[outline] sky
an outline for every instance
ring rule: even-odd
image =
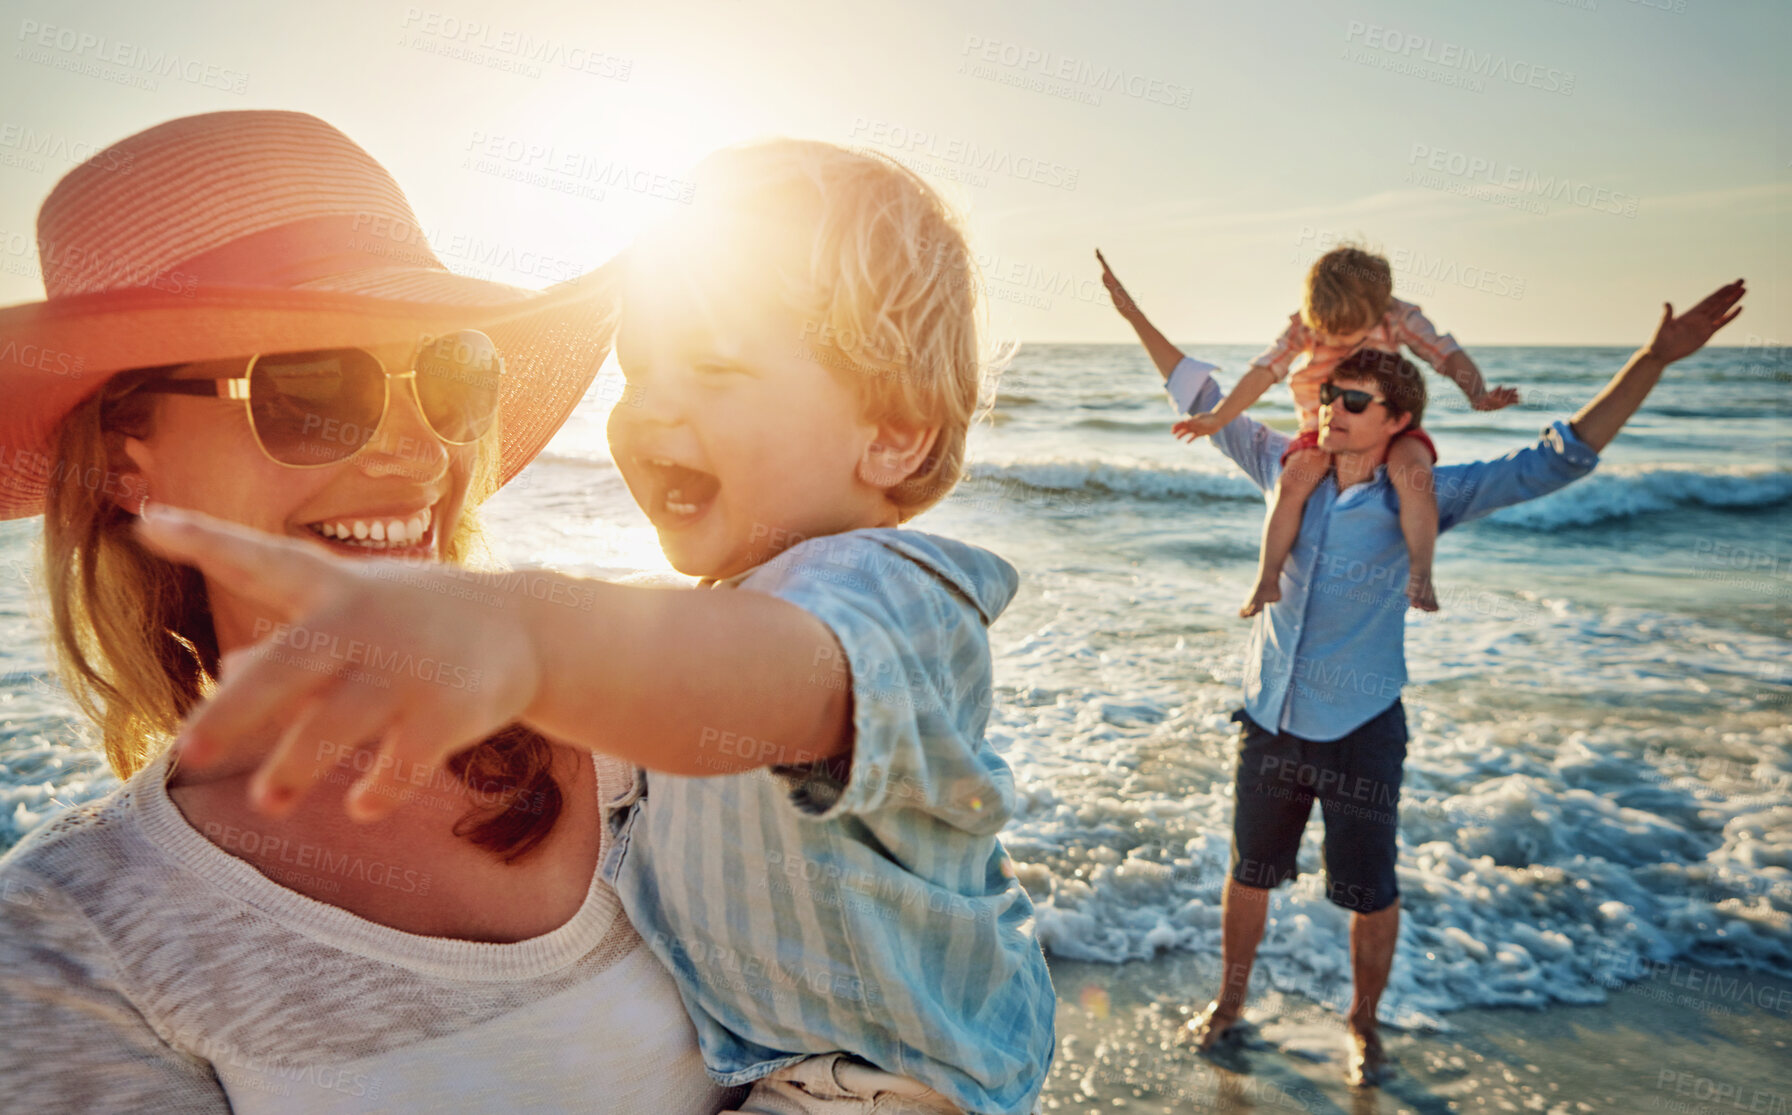
[[[1268,342],[1298,306],[1304,269],[1325,249],[1350,239],[1384,252],[1394,266],[1395,290],[1466,344],[1633,344],[1645,341],[1665,299],[1682,307],[1738,275],[1751,280],[1746,314],[1720,339],[1734,345],[1792,342],[1792,97],[1782,58],[1792,30],[1788,0],[951,0],[652,0],[449,0],[445,3],[326,0],[286,5],[16,0],[7,6],[0,81],[0,305],[42,298],[32,233],[37,207],[64,171],[115,140],[176,115],[271,107],[311,112],[339,127],[393,171],[445,263],[454,270],[537,288],[592,268],[683,202],[690,166],[716,146],[774,134],[808,136],[885,151],[930,177],[965,214],[986,280],[993,334],[1023,342],[1132,340],[1101,291],[1092,250],[1099,246],[1152,317],[1172,338],[1220,343]]]

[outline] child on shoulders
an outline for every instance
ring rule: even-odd
[[[1449,334],[1439,334],[1417,305],[1393,298],[1391,269],[1385,257],[1348,244],[1324,253],[1307,271],[1303,304],[1281,336],[1253,361],[1250,368],[1216,409],[1176,423],[1178,436],[1208,436],[1243,413],[1274,383],[1287,378],[1300,419],[1300,432],[1283,456],[1284,466],[1264,528],[1257,578],[1239,615],[1249,617],[1280,597],[1279,575],[1298,534],[1306,499],[1331,470],[1331,456],[1317,447],[1321,410],[1320,389],[1338,363],[1355,352],[1366,349],[1398,354],[1402,344],[1444,376],[1457,383],[1475,410],[1496,410],[1519,401],[1517,391],[1506,386],[1488,390],[1476,365]],[[1437,533],[1437,510],[1431,475],[1437,452],[1428,435],[1414,425],[1396,438],[1387,455],[1388,476],[1400,498],[1400,520],[1410,559],[1408,597],[1412,606],[1432,612],[1438,609],[1431,572]]]

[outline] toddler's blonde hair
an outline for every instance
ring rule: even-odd
[[[696,169],[693,206],[703,213],[694,223],[730,240],[764,246],[764,261],[774,269],[778,298],[802,318],[800,343],[821,363],[854,383],[870,420],[940,428],[934,447],[921,466],[887,492],[905,521],[946,497],[964,473],[966,434],[992,390],[999,359],[983,350],[978,268],[959,217],[936,190],[915,173],[887,156],[820,141],[780,138],[728,147],[707,157]]]
[[[1347,335],[1372,326],[1385,314],[1392,297],[1392,274],[1387,258],[1359,246],[1346,244],[1326,252],[1315,261],[1307,273],[1301,318],[1309,328],[1332,335]]]

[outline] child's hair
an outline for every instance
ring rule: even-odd
[[[1421,374],[1416,366],[1399,354],[1370,349],[1362,349],[1350,355],[1336,365],[1328,377],[1331,382],[1341,378],[1372,379],[1387,402],[1390,413],[1410,415],[1409,429],[1416,429],[1420,427],[1427,400],[1426,386]]]
[[[780,138],[726,148],[704,159],[695,172],[694,208],[708,213],[694,224],[765,247],[781,300],[802,318],[800,341],[814,358],[854,382],[870,419],[940,427],[931,454],[912,474],[887,492],[905,521],[947,496],[964,472],[966,434],[990,391],[999,361],[985,358],[981,340],[978,269],[959,218],[938,192],[916,174],[887,156],[819,141]]]
[[[1355,245],[1344,245],[1326,252],[1313,263],[1307,274],[1301,318],[1308,327],[1331,335],[1346,335],[1371,326],[1385,313],[1393,292],[1391,269],[1385,257]]]

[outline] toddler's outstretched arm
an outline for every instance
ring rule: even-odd
[[[1240,378],[1238,382],[1219,405],[1212,410],[1186,418],[1176,423],[1172,429],[1178,438],[1209,436],[1241,415],[1277,380],[1274,371],[1260,365],[1252,365]]]
[[[377,820],[402,800],[398,769],[430,770],[507,724],[520,721],[559,741],[674,774],[715,775],[773,765],[844,759],[852,750],[852,702],[840,642],[829,627],[802,607],[761,592],[630,587],[542,571],[479,573],[453,567],[342,558],[303,543],[187,512],[151,507],[139,528],[147,545],[173,560],[191,564],[279,617],[254,646],[227,655],[217,691],[189,717],[177,746],[189,767],[208,767],[279,730],[281,737],[251,783],[252,800],[265,812],[284,814],[335,762],[315,742],[381,740],[378,759],[347,800],[355,819]]]
[[[1478,411],[1490,411],[1504,408],[1520,401],[1519,392],[1514,388],[1503,385],[1489,390],[1478,367],[1465,351],[1459,349],[1447,357],[1438,369],[1439,373],[1455,382],[1461,389],[1473,408]]]

